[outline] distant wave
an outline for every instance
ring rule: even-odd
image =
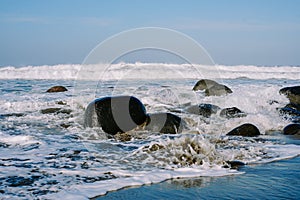
[[[144,63],[120,63],[111,65],[105,64],[90,65],[70,64],[47,66],[49,65],[37,66],[16,67],[10,66],[0,68],[0,79],[46,79],[55,80],[53,79],[62,80],[94,80],[105,79],[109,80],[114,79],[176,79],[185,78],[194,79],[205,78],[216,79],[220,78],[225,79],[247,78],[252,79],[285,79],[296,80],[300,79],[300,67],[292,66],[275,66],[271,67],[255,66],[247,66],[243,65],[235,66],[226,66],[222,65],[210,66],[183,64]]]

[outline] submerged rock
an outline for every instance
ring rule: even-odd
[[[45,92],[51,93],[58,92],[63,92],[68,91],[67,88],[66,88],[63,86],[54,86],[52,87]]]
[[[221,110],[220,115],[221,117],[230,118],[236,118],[245,117],[248,115],[239,109],[235,107],[230,107],[232,108],[226,108]]]
[[[227,135],[232,136],[239,136],[254,137],[260,135],[260,132],[258,128],[254,125],[249,123],[245,123],[247,124],[244,124],[235,128],[228,133],[227,134]]]
[[[202,103],[204,104],[195,105],[188,107],[186,110],[188,113],[200,115],[208,118],[209,117],[213,114],[216,114],[221,108],[215,105],[211,104],[206,104]]]
[[[300,124],[290,124],[286,126],[283,130],[283,134],[286,135],[300,135]]]
[[[114,135],[118,133],[123,133],[131,130],[145,123],[147,117],[146,110],[144,106],[140,100],[135,97],[131,96],[116,96],[112,97],[105,97],[95,100],[88,105],[85,112],[84,123],[84,127],[91,127],[100,126],[104,132],[109,134]]]
[[[202,79],[198,81],[193,88],[194,91],[201,90],[205,90],[205,95],[208,96],[218,96],[225,95],[233,92],[232,91],[232,90],[226,86],[222,84],[220,84],[215,81],[207,79]]]
[[[288,99],[289,99],[292,104],[299,104],[300,106],[300,86],[295,86],[291,87],[287,87],[280,89],[279,93],[282,94],[286,95]]]
[[[145,129],[150,131],[163,133],[170,134],[174,134],[182,132],[183,127],[185,123],[183,119],[176,115],[169,113],[154,113],[152,114],[148,114],[147,122],[145,128]]]

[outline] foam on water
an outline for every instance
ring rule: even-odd
[[[37,79],[64,80],[99,80],[99,78],[107,80],[122,79],[157,79],[158,77],[162,79],[179,78],[189,78],[194,79],[200,76],[212,79],[220,78],[225,79],[247,78],[252,79],[278,79],[299,80],[300,76],[300,67],[296,66],[275,66],[271,67],[255,66],[246,66],[242,65],[238,66],[225,66],[221,65],[211,66],[206,66],[195,64],[174,64],[152,63],[120,63],[116,64],[81,65],[70,64],[49,66],[46,65],[42,66],[37,66],[15,67],[11,66],[5,67],[0,67],[0,79],[26,79],[30,80]],[[149,76],[149,74],[153,74],[153,76]]]
[[[94,72],[100,69],[94,66],[66,65],[27,67],[20,68],[6,67],[0,68],[0,182],[0,190],[4,190],[3,198],[19,198],[30,199],[40,196],[44,198],[57,199],[63,195],[66,199],[86,199],[127,187],[161,182],[168,179],[204,176],[222,176],[242,173],[240,171],[224,168],[227,161],[241,161],[247,164],[267,163],[300,155],[300,145],[286,144],[279,133],[289,122],[280,116],[276,108],[282,107],[288,103],[288,99],[278,93],[280,88],[297,84],[300,73],[300,67],[217,66],[210,68],[196,65],[198,72],[195,73],[195,66],[186,65],[140,63],[130,64],[120,63],[112,66],[100,77]],[[134,95],[144,103],[148,112],[173,112],[186,120],[187,124],[182,134],[171,135],[145,131],[132,131],[127,134],[132,140],[122,141],[111,139],[99,128],[83,128],[84,109],[95,98],[111,95]],[[195,105],[201,103],[211,103],[223,108],[235,106],[247,113],[247,117],[226,119],[219,116],[219,112],[208,118],[183,112],[190,105]],[[193,92],[192,87],[199,78],[211,78],[227,85],[233,90],[232,94],[220,97],[207,97],[201,92]],[[257,138],[227,137],[226,133],[242,123],[253,123],[258,127],[262,135]],[[53,85],[67,85],[69,92],[50,94],[44,92]],[[42,109],[57,108],[53,112],[43,114]],[[88,67],[84,71],[81,67]],[[147,78],[140,75],[146,74]]]
[[[95,183],[71,187],[66,191],[66,190],[56,194],[47,196],[47,197],[52,199],[56,199],[62,196],[67,199],[87,199],[99,196],[104,195],[109,191],[115,191],[127,187],[131,187],[157,183],[161,182],[165,180],[180,178],[187,178],[205,176],[209,176],[214,177],[228,175],[243,174],[234,170],[222,169],[218,167],[214,168],[203,169],[189,168],[184,168],[172,170],[159,170],[135,172],[123,171],[119,171],[117,174],[125,176],[125,178],[121,178],[104,181],[99,183]]]

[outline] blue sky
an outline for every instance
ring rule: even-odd
[[[52,65],[57,64],[81,63],[90,51],[98,44],[110,36],[129,29],[149,26],[169,28],[179,31],[191,37],[201,44],[209,53],[216,63],[227,65],[300,65],[300,1],[294,0],[203,0],[187,1],[165,0],[122,0],[101,0],[25,0],[0,0],[0,66]]]

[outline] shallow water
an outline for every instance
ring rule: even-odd
[[[66,198],[86,199],[106,194],[107,192],[128,187],[157,183],[172,179],[170,187],[178,193],[186,188],[175,188],[174,179],[179,181],[187,177],[188,193],[179,194],[189,198],[193,188],[199,181],[204,183],[207,192],[216,193],[223,184],[230,186],[237,184],[237,191],[242,187],[242,182],[230,182],[231,178],[238,180],[250,176],[245,181],[254,182],[260,191],[267,186],[256,183],[256,177],[264,174],[264,167],[272,166],[272,174],[282,169],[276,163],[285,163],[293,168],[293,162],[300,163],[298,158],[287,161],[280,160],[297,157],[300,153],[300,148],[297,138],[284,138],[280,132],[289,122],[280,116],[276,109],[289,103],[287,98],[277,93],[281,87],[298,84],[295,73],[300,72],[300,68],[288,68],[294,71],[283,75],[282,68],[263,68],[257,74],[257,79],[253,79],[253,72],[249,72],[242,67],[236,68],[222,68],[222,78],[214,79],[229,86],[234,92],[229,95],[221,97],[205,97],[202,92],[194,92],[190,90],[198,79],[186,76],[176,79],[123,79],[77,80],[66,75],[62,80],[39,80],[33,76],[41,76],[43,70],[46,79],[50,71],[45,67],[30,69],[3,68],[0,72],[16,78],[12,79],[0,79],[0,194],[2,199],[30,199],[39,198],[56,199],[62,196]],[[173,112],[186,120],[187,124],[183,133],[175,135],[155,133],[141,130],[129,132],[130,141],[121,141],[110,138],[99,128],[83,128],[84,109],[95,98],[111,95],[134,95],[144,103],[148,112]],[[213,103],[223,108],[235,106],[247,113],[247,117],[231,119],[221,118],[218,113],[207,118],[183,112],[187,106],[199,103]],[[256,138],[227,137],[226,132],[243,123],[253,123],[258,127],[262,135]],[[225,161],[236,160],[244,162],[247,166],[239,170],[224,168]],[[69,91],[62,93],[44,93],[47,89],[55,85],[65,85]],[[34,77],[31,79],[16,79],[23,69]],[[169,181],[158,185],[146,186],[153,190],[168,186]],[[59,70],[72,70],[65,66],[57,67],[51,73],[63,75]],[[111,69],[118,75],[123,74],[120,65],[117,70]],[[276,78],[262,77],[273,72]],[[298,172],[292,171],[290,176],[291,180]],[[162,198],[170,193],[161,191]],[[111,196],[119,193],[109,193],[106,198]],[[138,192],[145,191],[143,186]],[[294,192],[292,187],[288,193]],[[207,178],[194,179],[203,176]],[[234,192],[229,197],[234,197]]]
[[[245,172],[245,173],[241,175],[218,177],[204,177],[185,179],[176,179],[157,184],[144,186],[137,188],[129,188],[115,192],[111,192],[104,196],[95,199],[107,200],[112,199],[192,199],[262,199],[298,199],[300,194],[299,188],[300,178],[300,174],[299,165],[300,159],[298,156],[297,158],[265,164],[245,166],[238,170]]]

